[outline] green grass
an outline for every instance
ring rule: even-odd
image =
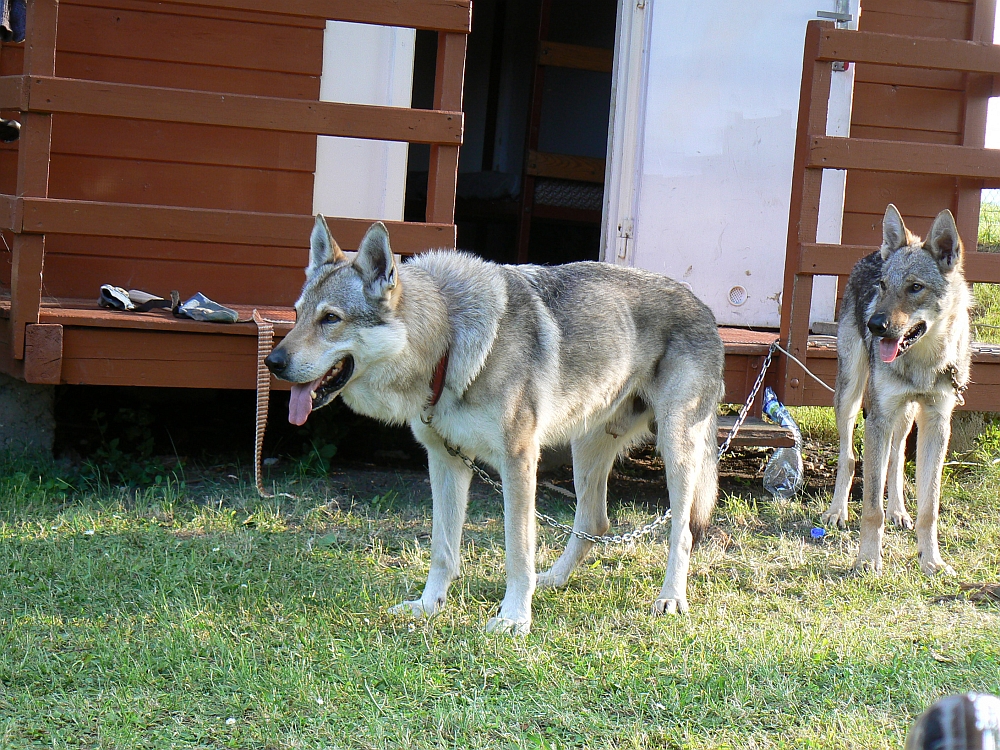
[[[973,337],[979,342],[1000,343],[1000,285],[981,283],[973,284],[973,290],[976,306],[973,312]],[[983,202],[981,206],[978,243],[980,251],[1000,252],[1000,204]]]
[[[400,473],[389,489],[363,474],[322,480],[290,475],[283,486],[301,499],[258,500],[245,482],[215,479],[189,487],[173,481],[139,492],[105,485],[73,488],[76,479],[22,463],[0,473],[0,747],[5,748],[627,748],[898,748],[913,717],[940,694],[973,689],[1000,693],[1000,607],[939,598],[957,593],[955,580],[922,578],[916,566],[913,533],[888,531],[885,576],[878,578],[850,575],[858,532],[831,532],[821,545],[806,540],[828,496],[775,505],[750,492],[723,498],[708,540],[693,555],[689,617],[654,618],[647,611],[665,570],[663,539],[626,549],[602,547],[587,559],[566,590],[535,595],[533,634],[524,639],[487,636],[483,629],[504,591],[500,502],[477,488],[464,538],[464,572],[444,613],[427,624],[389,617],[386,607],[419,591],[429,564],[430,504],[422,473]],[[943,553],[964,581],[1000,580],[1000,471],[985,460],[981,468],[947,474],[941,528]],[[614,504],[619,523],[631,527],[649,514],[625,498]],[[543,530],[539,564],[552,563],[564,540]],[[822,432],[827,415],[799,413],[806,431]],[[992,431],[983,442],[980,460],[1000,446]]]

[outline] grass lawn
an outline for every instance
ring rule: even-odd
[[[390,617],[385,608],[420,589],[429,564],[430,501],[426,475],[417,471],[336,473],[325,477],[289,472],[279,484],[300,498],[259,501],[246,481],[208,472],[199,480],[131,490],[23,464],[5,466],[0,480],[0,748],[564,748],[899,748],[911,719],[939,695],[972,689],[1000,694],[1000,606],[959,599],[956,579],[925,579],[918,571],[912,532],[888,531],[885,573],[880,579],[850,574],[858,533],[833,531],[819,544],[808,534],[830,497],[826,491],[782,504],[763,498],[756,481],[726,494],[715,517],[716,526],[693,556],[689,616],[654,618],[647,611],[665,570],[663,537],[628,548],[598,548],[564,590],[537,594],[532,635],[522,639],[488,636],[483,629],[504,591],[500,502],[476,485],[464,542],[464,577],[455,583],[446,612],[427,624]],[[963,581],[1000,581],[1000,469],[988,461],[1000,451],[1000,434],[993,431],[981,443],[977,467],[948,470],[941,527],[943,553]],[[630,527],[658,509],[620,494],[613,503],[617,522]],[[828,410],[799,411],[807,435],[831,430]],[[552,563],[564,540],[545,529],[541,534],[541,564]],[[544,509],[570,519],[570,508],[545,498]]]

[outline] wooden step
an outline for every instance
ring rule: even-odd
[[[790,447],[794,445],[793,435],[791,430],[758,417],[748,417],[737,434],[732,441],[731,445],[735,447],[759,446],[770,447]],[[717,437],[719,445],[725,440],[736,421],[736,415],[719,416]]]

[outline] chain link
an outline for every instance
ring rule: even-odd
[[[625,534],[603,535],[595,535],[575,530],[572,526],[560,522],[536,509],[535,516],[551,527],[562,532],[593,543],[604,544],[629,544],[635,540],[650,534],[671,519],[671,513],[669,509],[646,524]],[[730,448],[731,443],[746,419],[772,360],[773,354],[777,347],[776,340],[769,349],[755,383],[733,426],[719,450],[717,457],[721,458]],[[460,459],[481,480],[499,494],[503,494],[502,484],[493,479],[486,471],[458,448],[445,441],[443,442],[449,454]],[[423,423],[433,429],[433,412],[421,417]]]

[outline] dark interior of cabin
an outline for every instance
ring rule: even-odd
[[[464,101],[465,137],[460,156],[456,212],[458,247],[496,261],[552,264],[578,260],[597,260],[599,256],[617,2],[611,0],[480,0],[474,4],[472,30],[468,38]],[[417,32],[412,106],[431,108],[435,65],[436,34]],[[421,220],[425,209],[429,146],[413,145],[409,151],[405,220]]]

